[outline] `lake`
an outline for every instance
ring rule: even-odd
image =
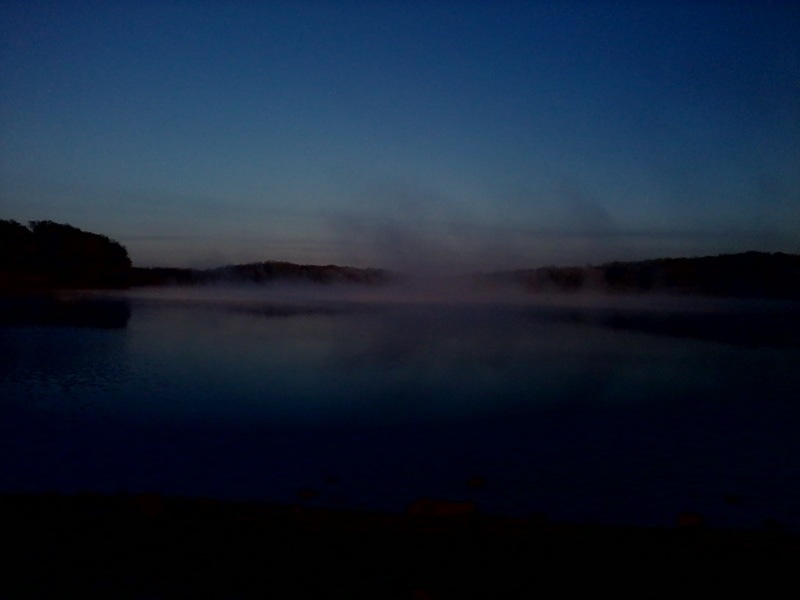
[[[140,492],[399,511],[419,497],[475,501],[483,512],[581,522],[672,526],[682,512],[700,513],[709,525],[759,529],[767,524],[800,531],[800,312],[796,305],[767,302],[634,298],[583,299],[579,297],[474,301],[266,290],[227,290],[150,291],[69,297],[67,302],[8,308],[0,326],[0,491]]]

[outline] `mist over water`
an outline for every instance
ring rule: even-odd
[[[464,306],[484,306],[487,310],[514,307],[537,309],[580,309],[589,313],[594,310],[613,310],[664,313],[752,315],[762,313],[771,313],[789,317],[792,326],[800,310],[796,301],[721,297],[645,292],[629,294],[612,293],[600,288],[587,287],[579,291],[563,292],[529,292],[521,286],[505,285],[490,285],[477,279],[475,275],[407,274],[392,274],[390,282],[378,285],[275,282],[260,284],[236,283],[214,283],[205,285],[144,287],[121,291],[91,292],[90,297],[100,296],[135,302],[152,302],[212,304],[255,307],[273,304],[290,310],[314,307],[333,310],[378,308],[394,305],[421,306],[431,305]],[[80,297],[85,294],[77,291],[66,296]]]

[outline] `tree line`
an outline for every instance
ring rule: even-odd
[[[70,225],[57,223],[48,220],[28,222],[27,226],[12,220],[0,220],[0,289],[48,289],[117,288],[127,286],[130,278],[131,262],[125,247],[103,235],[87,232]]]
[[[666,258],[629,262],[615,262],[585,267],[548,267],[491,273],[480,278],[482,283],[519,285],[532,292],[560,292],[597,291],[617,293],[636,293],[649,292],[697,294],[713,296],[780,298],[800,298],[800,255],[751,251],[742,253],[692,258]]]
[[[180,285],[182,286],[225,283],[234,284],[263,284],[278,281],[286,281],[325,284],[343,283],[348,284],[381,284],[389,281],[389,272],[379,269],[361,268],[333,265],[307,265],[281,261],[268,261],[264,262],[231,265],[210,269],[162,268],[133,268],[131,275],[131,285],[140,286]]]
[[[100,288],[118,288],[149,285],[192,285],[214,283],[264,283],[289,280],[322,283],[382,284],[388,282],[392,274],[380,269],[363,269],[333,265],[306,265],[274,261],[227,266],[214,269],[133,268],[125,247],[103,235],[87,232],[70,225],[48,221],[31,221],[24,225],[12,220],[0,220],[0,291],[22,290]],[[745,297],[800,298],[800,254],[751,252],[694,258],[668,258],[631,262],[616,262],[584,267],[548,267],[498,272],[477,277],[481,285],[515,284],[533,292],[605,291],[622,293],[659,292]]]
[[[378,284],[388,281],[388,272],[378,269],[364,269],[333,265],[305,265],[275,261],[226,266],[213,269],[157,268],[134,268],[124,246],[106,236],[81,230],[70,225],[46,221],[31,221],[26,225],[10,220],[0,220],[0,291],[22,291],[59,289],[122,288],[134,286],[197,285],[217,283],[266,283],[274,281],[294,281],[326,284],[337,283]]]

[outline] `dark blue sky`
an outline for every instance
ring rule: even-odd
[[[410,2],[26,2],[0,3],[0,218],[51,219],[109,235],[126,245],[135,263],[143,265],[206,266],[268,259],[413,268],[425,263],[462,268],[521,267],[753,250],[800,252],[800,5],[795,2]]]

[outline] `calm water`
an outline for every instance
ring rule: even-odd
[[[768,518],[800,530],[800,349],[796,308],[772,305],[721,310],[711,303],[656,309],[512,304],[376,303],[288,299],[252,292],[234,301],[206,298],[186,302],[142,296],[114,300],[56,318],[11,320],[0,327],[0,491],[157,491],[161,493],[400,510],[420,495],[474,501],[486,512],[521,515],[540,513],[559,520],[670,525],[682,511],[700,511],[712,525],[760,528]],[[466,482],[472,475],[486,478],[484,489],[471,489]],[[298,498],[302,489],[315,490],[316,497]]]

